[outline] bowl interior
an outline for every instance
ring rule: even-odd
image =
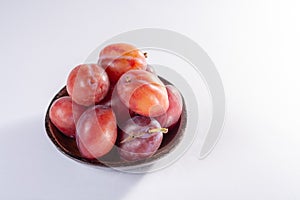
[[[82,156],[77,147],[75,138],[69,138],[59,131],[51,121],[49,117],[49,111],[52,104],[55,100],[59,98],[64,96],[68,96],[67,92],[66,87],[63,87],[55,96],[48,107],[45,119],[45,126],[47,134],[58,150],[70,158],[79,162],[90,165],[102,167],[126,167],[135,166],[143,164],[152,163],[156,161],[166,155],[173,150],[180,141],[183,136],[186,125],[187,116],[185,104],[183,100],[183,111],[181,116],[179,120],[173,127],[169,128],[169,132],[163,136],[163,140],[161,145],[157,152],[150,158],[138,161],[132,161],[130,162],[121,160],[118,153],[116,144],[111,151],[106,155],[100,158],[96,159],[87,159]],[[170,84],[168,81],[160,77],[161,80],[166,84]]]

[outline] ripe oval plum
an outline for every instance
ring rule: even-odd
[[[85,107],[79,105],[73,102],[72,101],[70,97],[66,96],[58,99],[54,101],[50,108],[49,115],[50,119],[55,126],[65,135],[71,137],[75,137],[76,130],[75,125],[81,115],[84,111]]]
[[[151,117],[155,117],[164,114],[167,110],[169,106],[168,96],[166,88],[159,78],[156,75],[144,70],[131,70],[122,75],[117,84],[117,91],[119,96],[121,100],[128,108],[137,113],[141,115]]]
[[[76,133],[76,139],[79,150],[84,157],[91,159],[95,158],[99,158],[108,153],[113,147],[115,143],[117,136],[117,131],[116,118],[114,113],[111,108],[105,106],[97,105],[90,108],[83,113],[79,119],[76,125],[77,132]]]
[[[105,71],[99,66],[95,64],[82,64],[74,68],[70,73],[68,77],[67,84],[67,90],[73,101],[80,105],[89,106],[98,102],[104,98],[107,93],[109,89],[109,85],[110,85],[108,77]]]
[[[150,118],[142,116],[136,116],[127,121],[123,129],[120,133],[120,138],[119,149],[118,149],[121,159],[128,161],[135,161],[145,159],[151,157],[158,149],[162,141],[163,137],[163,133],[167,133],[167,129],[161,127],[158,121],[153,118]]]
[[[100,51],[99,56],[98,64],[105,69],[109,77],[110,81],[112,85],[116,84],[119,78],[126,72],[133,69],[138,69],[145,70],[147,65],[145,57],[143,53],[138,49],[134,46],[129,44],[123,43],[118,43],[114,44],[108,45]]]
[[[171,85],[166,85],[167,93],[168,93],[169,107],[167,111],[167,112],[160,116],[156,117],[156,120],[164,127],[169,127],[175,124],[179,119],[181,115],[182,111],[183,104],[182,97],[178,89],[175,87]]]

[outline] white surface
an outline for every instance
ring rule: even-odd
[[[300,38],[299,15],[300,1],[272,1],[262,0],[234,1],[209,0],[188,2],[174,1],[170,3],[158,1],[145,2],[139,1],[46,1],[0,1],[0,51],[1,69],[0,132],[1,136],[0,145],[0,199],[82,199],[86,197],[93,199],[170,199],[195,199],[224,200],[270,199],[274,200],[289,199],[300,199],[299,183],[300,179],[300,148],[299,117],[300,109],[299,55]],[[89,168],[68,159],[56,150],[45,134],[43,120],[46,108],[53,95],[64,85],[68,72],[76,65],[83,61],[96,46],[113,35],[125,31],[145,27],[154,27],[171,29],[186,35],[200,44],[214,61],[223,79],[227,97],[228,111],[223,136],[211,155],[204,160],[198,160],[194,154],[187,155],[170,167],[155,173],[143,175],[133,175],[110,171],[105,171]]]

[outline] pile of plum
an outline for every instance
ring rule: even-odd
[[[161,145],[164,134],[168,134],[168,129],[172,129],[181,116],[183,104],[182,97],[178,89],[171,85],[165,85],[157,75],[154,70],[146,61],[147,54],[142,52],[132,45],[124,43],[118,43],[116,44],[111,44],[102,49],[99,54],[99,59],[97,64],[82,64],[75,67],[68,76],[66,85],[68,96],[61,97],[55,100],[50,107],[49,116],[51,121],[59,131],[68,137],[74,138],[81,154],[84,158],[91,159],[99,158],[109,153],[116,144],[120,158],[125,161],[135,161],[148,158],[155,154]]]

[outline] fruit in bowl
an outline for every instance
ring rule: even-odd
[[[106,71],[109,77],[110,81],[112,85],[116,84],[119,78],[125,73],[130,70],[136,69],[139,70],[146,70],[147,66],[146,60],[146,56],[138,49],[134,46],[130,44],[122,43],[118,43],[116,44],[112,44],[105,47],[100,51],[99,56],[98,64]]]
[[[53,99],[48,108],[45,121],[47,134],[59,150],[68,156],[78,161],[95,166],[108,167],[135,166],[143,163],[151,163],[166,155],[176,147],[184,133],[186,122],[186,111],[184,101],[178,89],[165,79],[157,75],[152,67],[146,63],[145,54],[132,45],[122,43],[109,45],[100,51],[98,64],[82,64],[75,67],[68,76],[66,85]]]
[[[158,121],[153,118],[146,117],[142,116],[136,116],[127,121],[123,129],[120,133],[120,139],[119,150],[120,156],[123,160],[130,161],[141,160],[152,156],[158,149],[162,141],[163,133],[167,133],[169,129],[162,128]]]

